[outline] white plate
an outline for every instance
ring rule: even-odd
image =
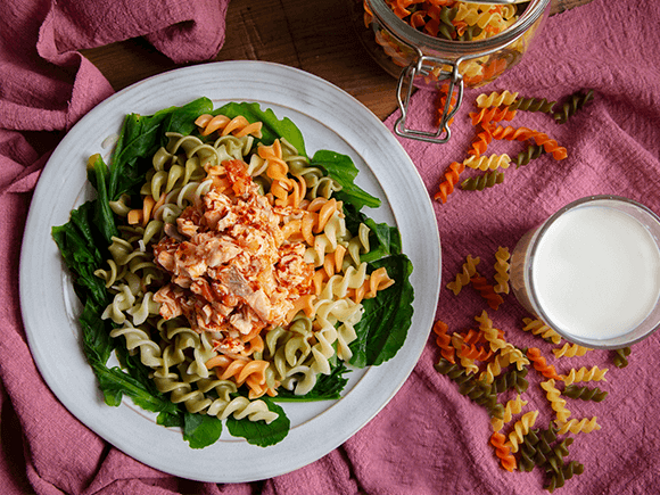
[[[121,451],[150,466],[179,477],[210,482],[243,482],[265,479],[289,472],[315,461],[343,443],[375,416],[400,388],[416,364],[432,328],[440,285],[440,243],[436,221],[428,194],[410,158],[389,131],[366,107],[330,83],[300,70],[271,63],[244,61],[204,64],[172,71],[141,81],[102,102],[75,125],[52,154],[37,185],[26,224],[20,270],[20,294],[23,318],[31,351],[43,378],[64,406],[84,424]],[[341,400],[299,404],[283,403],[292,428],[285,440],[274,446],[262,448],[224,434],[215,445],[199,450],[190,449],[179,429],[159,427],[152,417],[127,400],[118,408],[106,406],[97,387],[96,379],[83,354],[77,319],[80,309],[50,230],[67,222],[71,210],[89,198],[91,188],[87,185],[85,167],[88,156],[99,151],[109,154],[107,138],[119,132],[125,113],[151,114],[166,107],[182,105],[201,96],[211,97],[216,107],[228,101],[257,101],[265,108],[272,108],[279,119],[287,115],[303,131],[308,155],[323,148],[350,155],[360,171],[356,183],[383,201],[382,207],[364,212],[376,220],[398,226],[403,238],[403,249],[413,263],[412,284],[415,290],[414,317],[406,342],[395,357],[383,365],[353,372],[349,385]]]

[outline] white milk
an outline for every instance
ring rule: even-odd
[[[651,235],[641,223],[630,215],[606,206],[585,206],[569,211],[551,225],[538,246],[532,270],[537,299],[547,316],[557,327],[578,338],[595,339],[614,338],[625,334],[637,326],[653,309],[660,294],[660,253]]]

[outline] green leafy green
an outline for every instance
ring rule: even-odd
[[[101,251],[96,247],[97,243],[105,247],[104,238],[98,230],[95,221],[98,202],[94,201],[84,204],[76,210],[72,211],[70,220],[66,225],[53,227],[52,235],[66,264],[72,272],[75,292],[83,304],[91,297],[96,304],[103,305],[108,299],[104,281],[94,275],[94,271],[105,261]]]
[[[162,411],[158,414],[157,419],[157,424],[161,425],[165,427],[179,427],[183,429],[183,419],[186,411],[180,410],[183,408],[179,408],[179,410],[174,412]]]
[[[362,213],[357,211],[354,206],[349,204],[344,206],[344,210],[346,214],[346,226],[355,236],[358,232],[359,224],[363,223],[369,227],[370,231],[369,235],[370,249],[368,253],[361,255],[361,261],[368,263],[393,254],[401,254],[401,238],[400,233],[397,228],[384,223],[377,223],[372,219]]]
[[[216,417],[202,414],[194,414],[186,412],[184,415],[183,428],[183,435],[185,440],[189,442],[190,447],[196,449],[200,449],[213,444],[220,438],[223,428],[222,421]]]
[[[174,413],[178,411],[178,406],[165,397],[153,395],[144,385],[117,367],[108,368],[105,364],[92,362],[92,366],[99,380],[100,387],[104,395],[106,404],[112,406],[118,406],[121,402],[123,395],[129,396],[135,404],[147,411],[156,412],[164,412]]]
[[[141,383],[145,389],[152,394],[157,396],[162,395],[158,390],[153,379],[151,377],[151,370],[142,364],[140,353],[130,353],[126,347],[127,346],[116,346],[115,350],[116,356],[122,369],[126,372],[133,378]]]
[[[338,365],[332,366],[330,375],[320,375],[317,379],[315,386],[309,392],[303,396],[296,396],[293,392],[283,389],[278,389],[278,395],[273,400],[277,402],[305,402],[325,400],[335,400],[341,398],[341,392],[344,388],[348,380],[344,375],[351,372],[342,361],[337,364]]]
[[[369,194],[356,185],[354,181],[358,174],[358,170],[349,156],[326,150],[320,150],[315,153],[310,162],[312,166],[319,167],[342,186],[341,190],[335,193],[336,198],[352,205],[359,211],[364,206],[375,208],[382,204],[379,199]]]
[[[355,327],[358,338],[349,345],[354,354],[349,363],[359,368],[367,366],[376,366],[392,358],[404,343],[411,322],[413,311],[412,304],[414,297],[413,288],[409,281],[409,276],[412,271],[412,263],[404,254],[397,254],[369,263],[369,269],[376,269],[382,266],[386,267],[389,276],[395,280],[395,284],[387,289],[378,292],[375,298],[363,300],[364,315]]]
[[[112,241],[112,237],[118,235],[118,233],[112,211],[110,207],[108,192],[106,183],[109,171],[100,154],[95,154],[88,160],[88,176],[91,176],[90,182],[94,183],[97,193],[97,203],[94,209],[94,217],[95,223],[103,237],[106,245],[110,245]]]
[[[213,103],[207,98],[200,98],[180,107],[172,107],[160,111],[150,116],[143,116],[136,114],[130,114],[126,116],[113,156],[108,183],[108,196],[111,200],[115,200],[123,193],[142,181],[146,172],[151,165],[151,157],[162,144],[165,132],[179,132],[185,135],[190,134],[195,127],[194,120],[201,114],[213,112]]]
[[[96,363],[100,365],[107,362],[112,352],[114,346],[109,335],[111,328],[111,324],[101,319],[100,316],[103,312],[106,306],[98,304],[91,299],[93,298],[88,298],[86,302],[82,313],[79,319],[81,325],[83,341],[83,349],[90,363]]]
[[[269,424],[262,420],[258,421],[251,421],[237,420],[231,416],[227,419],[227,427],[232,436],[237,437],[245,438],[250,444],[265,447],[277,444],[286,437],[290,428],[290,421],[281,406],[275,403],[268,397],[262,397],[262,399],[268,406],[269,410],[278,413],[278,418]]]

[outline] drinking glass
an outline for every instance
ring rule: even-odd
[[[646,206],[627,198],[609,195],[598,195],[579,199],[562,208],[537,227],[526,233],[514,248],[511,259],[511,288],[520,304],[568,341],[590,348],[613,349],[629,346],[645,338],[657,329],[660,323],[660,218]]]

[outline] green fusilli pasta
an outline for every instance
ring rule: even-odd
[[[472,191],[476,190],[481,191],[487,188],[503,183],[504,179],[504,173],[496,171],[489,171],[483,174],[466,179],[461,184],[461,188],[464,190],[468,190]]]
[[[562,391],[562,395],[575,399],[579,399],[587,401],[602,402],[607,396],[609,392],[604,391],[597,387],[592,388],[585,386],[569,385]]]
[[[528,165],[531,160],[538,158],[545,153],[543,146],[534,144],[530,144],[527,148],[519,153],[513,161],[516,165],[516,169],[522,166]]]
[[[584,465],[576,461],[570,461],[569,463],[563,466],[558,470],[550,473],[550,480],[548,484],[543,487],[551,493],[557,488],[563,487],[566,481],[576,475],[582,474],[584,471]]]
[[[563,103],[561,109],[553,113],[553,116],[556,122],[560,124],[566,123],[570,118],[582,108],[594,99],[594,90],[589,90],[585,93],[577,92],[569,96],[567,101]]]
[[[519,110],[535,112],[552,113],[554,105],[556,104],[556,101],[549,101],[545,98],[540,99],[536,98],[526,98],[522,97],[515,100],[509,107],[510,110],[519,109]]]
[[[625,347],[621,349],[617,349],[613,351],[613,364],[619,368],[623,368],[628,365],[628,361],[627,357],[631,354],[631,347]]]
[[[525,377],[527,374],[528,370],[526,367],[520,370],[514,368],[495,378],[493,383],[497,393],[502,393],[507,390],[514,389],[521,394],[527,390],[529,383]]]

